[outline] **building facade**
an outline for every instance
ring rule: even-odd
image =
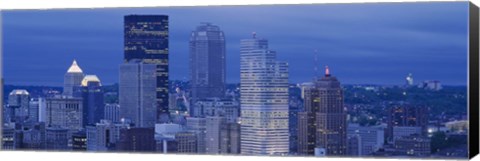
[[[54,126],[63,128],[68,129],[72,131],[78,131],[82,129],[83,117],[83,107],[82,98],[77,98],[67,97],[61,96],[63,97],[46,98],[46,126]]]
[[[148,64],[144,63],[140,60],[137,59],[121,65],[120,68],[119,97],[120,111],[120,118],[130,120],[134,123],[136,127],[154,127],[157,122],[157,101],[155,89],[156,89],[156,76],[157,65],[153,64]]]

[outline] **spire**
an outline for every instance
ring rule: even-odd
[[[68,70],[67,73],[83,73],[82,69],[79,67],[75,59],[74,59],[72,64]]]
[[[313,64],[314,68],[314,75],[315,79],[316,79],[320,76],[318,67],[319,65],[318,55],[318,51],[316,48],[314,51],[314,66]]]
[[[327,66],[325,66],[325,77],[329,77],[330,76],[329,67]]]

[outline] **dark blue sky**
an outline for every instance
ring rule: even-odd
[[[415,83],[425,80],[440,80],[443,84],[458,85],[465,85],[467,80],[468,2],[435,3],[398,3],[352,4],[290,5],[250,6],[172,7],[150,8],[84,9],[3,11],[4,74],[5,84],[30,85],[49,85],[62,86],[63,76],[73,59],[76,59],[86,74],[97,74],[104,84],[118,83],[118,69],[123,57],[123,16],[130,14],[165,14],[170,16],[170,79],[188,80],[188,41],[190,33],[201,22],[211,22],[219,26],[225,33],[227,40],[227,82],[239,82],[239,39],[250,38],[253,31],[260,37],[269,39],[269,48],[278,52],[278,59],[290,62],[290,83],[311,81],[313,77],[313,50],[318,49],[319,61],[323,74],[323,66],[328,65],[333,75],[337,76],[342,83],[353,84],[403,84],[405,76],[409,73],[413,73]]]

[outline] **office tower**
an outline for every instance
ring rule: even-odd
[[[124,61],[128,62],[133,59],[140,59],[142,62],[156,65],[156,104],[157,122],[162,123],[169,122],[168,99],[168,86],[169,72],[168,65],[169,47],[168,16],[164,15],[129,15],[124,17]]]
[[[46,104],[45,105],[45,100],[46,99],[38,97],[40,98],[31,98],[29,105],[29,118],[31,121],[38,122],[43,122],[46,120],[44,119],[46,114],[45,108]]]
[[[194,132],[180,132],[175,134],[175,139],[177,143],[177,153],[197,153],[197,140],[198,138]]]
[[[268,40],[257,38],[254,33],[253,38],[241,40],[240,54],[240,78],[241,124],[241,153],[252,155],[277,155],[289,153],[289,136],[288,123],[289,119],[288,92],[288,64],[284,62],[280,62],[276,60],[276,52],[268,49]]]
[[[197,137],[197,153],[205,153],[206,147],[205,139],[206,137],[206,119],[204,118],[188,117],[186,120],[186,126],[188,131],[195,133],[195,134]]]
[[[348,151],[349,155],[360,156],[368,156],[382,148],[383,148],[385,131],[383,127],[377,126],[361,126],[357,124],[348,124],[347,133],[347,137],[349,138],[349,142]],[[350,139],[354,139],[352,140],[358,139],[357,144],[357,146],[352,147],[350,140]],[[352,150],[356,152],[352,155]]]
[[[121,65],[120,66],[119,98],[120,110],[120,118],[130,120],[134,123],[136,127],[154,127],[157,120],[157,112],[156,91],[155,93],[156,85],[156,76],[157,65],[144,63],[137,59]]]
[[[106,104],[104,110],[104,118],[105,120],[109,120],[113,122],[114,123],[120,122],[120,108],[119,104]]]
[[[104,93],[101,87],[101,83],[99,79],[96,75],[85,75],[80,85],[73,88],[73,96],[76,97],[82,98],[83,108],[83,123],[82,121],[83,126],[92,125],[100,121],[104,116]]]
[[[213,116],[210,116],[206,117],[206,124],[209,126],[206,126],[206,136],[205,140],[206,146],[206,153],[211,154],[219,154],[221,150],[221,133],[222,125],[223,127],[226,123],[226,119],[223,117]]]
[[[387,141],[392,142],[394,138],[394,127],[418,127],[422,129],[420,135],[426,136],[428,128],[428,108],[424,106],[418,106],[401,103],[399,104],[394,104],[390,105],[387,118],[387,131],[386,133]],[[402,128],[404,129],[398,129],[398,131],[404,131],[409,129]]]
[[[227,154],[239,154],[240,152],[240,124],[236,123],[226,123],[222,125],[220,133],[220,153]]]
[[[197,26],[195,31],[192,31],[189,44],[190,50],[190,77],[191,89],[192,103],[195,103],[199,99],[209,98],[213,97],[222,98],[225,94],[226,64],[226,58],[225,37],[223,31],[221,31],[219,27],[210,23],[202,23],[201,25]]]
[[[347,138],[346,131],[347,130],[346,123],[346,113],[343,106],[343,91],[337,78],[330,75],[328,67],[326,67],[325,76],[315,81],[313,87],[311,86],[304,88],[304,104],[305,108],[303,112],[298,113],[299,120],[298,124],[298,153],[304,155],[313,155],[316,148],[323,150],[325,150],[325,156],[335,156],[346,155]]]
[[[75,87],[80,86],[84,76],[82,69],[79,67],[75,59],[73,62],[71,66],[69,68],[67,72],[64,76],[64,80],[63,95],[71,97],[72,95],[73,97],[73,92]]]
[[[23,120],[29,117],[29,108],[30,94],[25,90],[21,89],[17,89],[10,92],[8,98],[8,108],[10,108],[10,118],[13,120],[19,119]]]
[[[155,143],[154,132],[154,128],[148,128],[133,127],[129,128],[124,128],[120,129],[120,134],[119,141],[116,147],[116,149],[120,151],[135,152],[151,152],[155,151],[156,141]]]
[[[54,151],[61,150],[68,150],[68,141],[69,143],[68,133],[69,129],[58,127],[49,127],[47,128],[46,129],[46,149],[49,150],[56,150]]]
[[[218,116],[225,117],[227,122],[232,123],[237,122],[238,120],[240,108],[239,102],[232,99],[206,98],[205,99],[201,99],[196,101],[195,105],[195,109],[199,111],[194,112],[198,114],[195,116]]]
[[[63,97],[46,98],[46,126],[56,126],[67,129],[73,132],[81,130],[83,128],[82,124],[83,116],[83,109],[82,98],[77,98],[67,97],[61,96]]]
[[[2,126],[2,136],[1,134],[2,140],[2,150],[15,150],[15,141],[16,143],[15,136],[15,129],[11,127],[6,126]]]
[[[76,133],[72,134],[72,150],[75,151],[86,151],[87,149],[87,138],[86,131],[83,130]]]

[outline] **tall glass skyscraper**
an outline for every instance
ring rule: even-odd
[[[156,65],[156,90],[157,122],[161,123],[170,122],[168,107],[168,81],[169,77],[168,60],[169,47],[168,16],[164,15],[129,15],[124,17],[124,62],[127,62],[133,59],[140,59],[142,62]]]
[[[254,33],[253,38],[241,40],[240,73],[241,126],[241,153],[253,155],[280,155],[289,153],[289,136],[288,123],[289,119],[288,90],[288,64],[285,62],[276,61],[276,52],[268,49],[268,40],[264,39],[256,38]]]
[[[225,91],[226,68],[225,43],[225,37],[223,31],[221,31],[219,27],[208,23],[204,23],[197,27],[196,30],[191,33],[190,42],[190,70],[191,96],[192,104],[194,104],[196,100],[214,97],[223,98]]]

